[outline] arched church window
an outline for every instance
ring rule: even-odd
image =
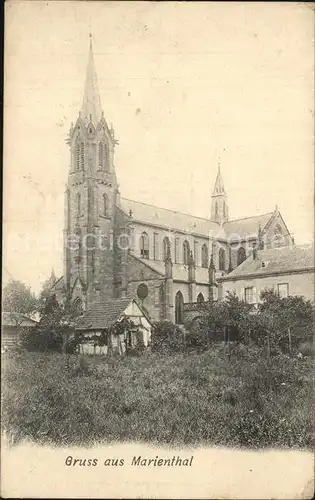
[[[143,232],[141,235],[140,242],[140,255],[142,258],[149,259],[149,238],[147,233]]]
[[[181,291],[179,291],[176,293],[175,300],[175,323],[178,324],[183,324],[183,318],[184,300]]]
[[[189,242],[186,239],[183,244],[183,260],[185,265],[188,265],[189,262],[190,248]]]
[[[245,247],[240,247],[238,251],[237,252],[237,266],[241,264],[242,262],[246,260],[246,252],[244,248]]]
[[[77,193],[76,196],[76,215],[79,217],[81,214],[81,197],[80,193]]]
[[[168,237],[164,237],[163,242],[163,260],[165,260],[168,255],[168,251],[169,253],[171,249],[170,241]]]
[[[82,141],[80,144],[80,168],[83,169],[84,169],[84,157],[85,153],[84,148],[85,150],[84,145],[84,144]]]
[[[208,267],[208,248],[206,244],[204,244],[202,245],[201,254],[201,259],[203,269]]]
[[[200,303],[198,304],[204,303],[204,297],[202,293],[200,292],[197,297],[197,303]]]
[[[275,228],[274,232],[276,239],[280,239],[282,236],[282,229],[280,225],[278,223]]]
[[[219,251],[219,270],[225,270],[225,261],[226,259],[225,255],[225,251],[222,247]]]
[[[218,217],[218,201],[216,201],[215,204],[215,217]]]
[[[109,212],[109,202],[108,197],[104,192],[103,197],[103,214],[104,216],[108,216]]]
[[[83,314],[84,310],[83,307],[83,303],[81,299],[79,298],[78,298],[73,302],[72,307],[72,312],[74,316],[78,316],[82,314]]]

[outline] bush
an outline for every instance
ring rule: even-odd
[[[52,351],[61,352],[63,343],[63,337],[61,333],[57,331],[52,330],[48,330],[39,326],[35,328],[24,331],[21,336],[21,344],[26,350],[31,351]]]
[[[157,322],[154,326],[151,338],[151,344],[152,352],[163,352],[167,353],[174,352],[174,353],[183,351],[185,347],[185,341],[184,332],[180,328],[169,321],[163,321]]]

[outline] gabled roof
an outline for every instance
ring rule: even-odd
[[[122,298],[108,299],[104,302],[100,301],[92,305],[90,309],[86,311],[84,315],[77,320],[77,324],[76,329],[80,330],[103,329],[108,328],[111,326],[119,319],[133,299],[129,297],[130,298]],[[142,312],[143,312],[141,308],[137,302],[137,305]]]
[[[270,212],[265,214],[233,220],[224,223],[223,227],[227,235],[235,234],[242,238],[243,237],[257,236],[260,225],[262,232],[266,225],[274,214],[274,212]]]
[[[38,322],[34,320],[23,314],[15,312],[2,312],[2,326],[16,326],[17,324],[22,327],[33,327],[39,324],[38,323]]]
[[[287,273],[301,271],[301,272],[314,269],[314,245],[306,245],[294,246],[296,245],[276,248],[272,248],[260,251],[257,252],[257,257],[255,260],[251,254],[246,260],[230,273],[221,279],[223,281],[245,277],[249,275],[265,275]]]
[[[130,210],[131,210],[133,220],[146,224],[159,226],[164,228],[167,230],[177,230],[190,233],[200,234],[208,237],[212,231],[218,231],[220,228],[219,224],[213,222],[208,219],[202,218],[172,210],[158,207],[144,203],[131,200],[125,198],[121,198],[121,207],[128,215]]]

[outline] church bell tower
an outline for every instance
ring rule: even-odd
[[[70,297],[77,282],[82,290],[86,293],[90,285],[98,276],[101,263],[101,251],[99,241],[103,242],[103,248],[109,247],[114,225],[118,193],[118,188],[114,165],[114,148],[116,143],[113,128],[108,126],[102,110],[92,47],[91,35],[83,99],[81,109],[74,126],[72,123],[67,142],[70,149],[70,165],[65,195],[64,261],[64,274],[66,291]]]

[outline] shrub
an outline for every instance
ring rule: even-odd
[[[26,330],[22,333],[21,338],[21,344],[26,350],[31,351],[54,351],[61,352],[63,343],[63,337],[61,332],[53,330],[48,330],[39,326],[35,328]]]
[[[155,323],[151,337],[151,344],[152,352],[179,352],[184,350],[185,346],[185,341],[184,332],[179,327],[175,325],[171,322],[167,320]]]

